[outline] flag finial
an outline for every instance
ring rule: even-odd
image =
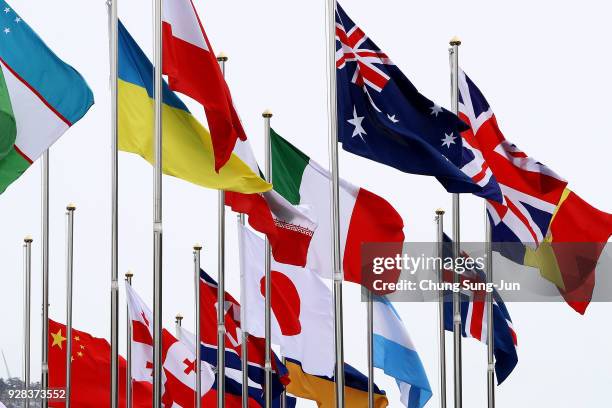
[[[67,205],[66,209],[69,211],[75,211],[76,209],[76,205],[73,203],[71,203]]]
[[[457,45],[457,46],[462,44],[461,40],[457,36],[453,36],[450,41],[449,44],[452,46]]]
[[[220,52],[217,57],[217,61],[221,61],[226,62],[228,60],[228,56],[223,52]]]
[[[436,215],[443,215],[445,214],[445,210],[444,210],[440,208],[435,211]]]
[[[175,318],[177,322],[179,322],[183,320],[183,316],[179,313],[180,314],[177,314]]]
[[[195,250],[199,250],[198,251],[202,249],[202,245],[200,243],[196,243],[193,245],[193,249]]]
[[[30,243],[33,242],[33,239],[31,235],[26,235],[24,238],[24,242],[26,243]]]
[[[273,115],[271,111],[272,110],[267,109],[263,112],[262,116],[265,118],[271,118]]]
[[[126,278],[132,278],[134,275],[132,271],[130,270],[128,270],[125,275]]]

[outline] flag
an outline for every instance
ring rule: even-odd
[[[241,408],[242,382],[242,374],[241,369],[235,369],[233,363],[231,367],[226,363],[225,390],[226,408]],[[248,404],[249,408],[257,408],[262,407],[265,401],[261,396],[262,394],[261,387],[251,382],[249,384]],[[195,335],[183,327],[178,328],[179,339],[191,349],[195,349]],[[214,406],[216,402],[217,383],[215,382],[212,389],[207,393],[202,402],[202,406]],[[295,398],[288,396],[286,408],[294,408],[296,404]],[[281,405],[280,397],[276,397],[272,402],[272,408],[282,408]],[[234,353],[226,350],[226,359],[229,353]],[[206,347],[202,345],[202,351]]]
[[[246,214],[250,225],[256,230],[266,235],[270,243],[273,255],[276,260],[283,263],[300,266],[305,266],[309,246],[317,224],[311,217],[308,208],[297,205],[293,205],[273,189],[264,193],[256,194],[247,194],[225,191],[225,202],[233,211]],[[236,142],[234,153],[242,160],[256,173],[260,172],[249,141],[245,140]]]
[[[333,302],[331,291],[320,277],[309,270],[272,261],[271,270],[272,342],[281,346],[281,355],[300,361],[304,371],[311,374],[332,376],[335,366]],[[265,275],[264,260],[265,248],[264,241],[246,227],[238,224],[239,234],[241,270],[244,276],[244,292],[241,299],[242,305],[245,309],[246,322],[242,322],[248,333],[255,336],[265,337]]]
[[[524,153],[514,144],[506,140],[498,126],[495,115],[481,92],[467,75],[459,70],[459,106],[460,116],[471,128],[461,134],[466,148],[463,170],[477,182],[484,185],[488,193],[487,209],[493,228],[493,242],[523,242],[537,246],[546,236],[553,213],[567,184],[568,183],[546,166]],[[492,199],[499,196],[503,196],[503,201]]]
[[[3,38],[0,44],[0,66],[3,78],[0,84],[0,160],[0,193],[4,192],[8,186],[23,174],[35,160],[39,157],[74,124],[86,114],[94,102],[92,91],[79,73],[53,53],[41,39],[6,1],[0,1],[0,7],[4,10],[0,15],[0,23],[3,28]]]
[[[592,206],[572,191],[566,189],[560,202],[553,216],[549,233],[544,243],[535,250],[525,247],[524,264],[530,266],[539,268],[541,275],[556,285],[568,304],[580,314],[584,314],[592,296],[595,285],[595,273],[599,257],[604,249],[612,233],[612,214],[601,211]]]
[[[299,362],[291,359],[286,359],[286,364],[291,382],[287,385],[287,391],[293,395],[302,398],[314,401],[317,403],[318,408],[333,408],[336,406],[335,399],[335,383],[333,377],[318,376],[305,373],[302,368]],[[345,406],[352,408],[368,408],[368,381],[367,377],[345,362],[344,366],[345,380]],[[384,391],[382,391],[374,384],[374,408],[383,408],[388,406],[388,401]]]
[[[229,89],[226,83],[213,50],[201,23],[200,19],[191,0],[164,1],[163,10],[163,73],[168,75],[169,85],[171,89],[189,96],[203,105],[209,125],[215,162],[214,167],[217,172],[230,158],[237,139],[246,140],[246,135],[232,101]]]
[[[502,383],[510,374],[518,363],[517,344],[517,338],[509,312],[499,294],[494,290],[492,297],[493,303],[493,340],[495,363],[495,370],[498,384]],[[473,338],[487,345],[487,327],[486,294],[485,290],[465,291],[460,292],[461,325],[462,337]],[[463,281],[486,283],[486,276],[482,270],[475,268],[467,270],[459,276],[463,287]],[[453,331],[453,305],[451,301],[444,301],[444,326],[447,331]],[[444,234],[443,258],[452,258],[452,240]],[[444,271],[444,281],[453,282],[453,271]],[[451,296],[449,292],[445,294],[445,299]]]
[[[227,163],[217,174],[214,170],[214,158],[210,134],[191,114],[183,102],[163,83],[163,169],[164,173],[204,187],[249,193],[267,191],[272,187],[262,179],[237,157],[233,154]],[[154,163],[153,131],[154,115],[153,66],[123,25],[119,23],[119,149],[140,155],[150,163]]]
[[[111,350],[107,340],[95,337],[85,332],[73,328],[72,333],[71,396],[71,407],[80,408],[110,406],[110,358]],[[49,319],[49,338],[48,342],[49,370],[49,388],[65,389],[66,384],[66,347],[67,341],[66,326],[62,324]],[[133,408],[150,408],[152,399],[152,388],[150,384],[134,382],[133,387]],[[119,356],[119,376],[118,381],[119,407],[124,408],[126,404],[126,360]],[[65,407],[65,402],[49,401],[49,407]]]
[[[204,271],[200,269],[200,312],[201,336],[200,340],[202,360],[213,366],[217,366],[217,283]],[[227,381],[227,392],[241,394],[241,337],[240,304],[226,291],[224,303],[226,336],[225,334],[225,351],[226,377],[234,381],[234,385],[230,385],[231,381]],[[248,376],[250,381],[249,388],[249,395],[263,407],[264,401],[263,393],[265,381],[265,340],[261,338],[250,336],[247,344],[249,365]],[[284,391],[284,385],[287,381],[287,371],[274,352],[272,359],[273,380],[272,385],[273,399],[277,398]]]
[[[318,223],[308,250],[306,268],[315,272],[325,278],[330,278],[334,269],[332,263],[331,221],[330,216],[331,212],[330,173],[272,130],[271,135],[274,189],[292,204],[307,206]],[[340,200],[340,227],[342,263],[346,280],[357,283],[364,283],[361,274],[361,247],[363,243],[381,242],[397,244],[399,254],[404,240],[403,220],[397,211],[384,199],[365,189],[353,185],[345,180],[340,180],[339,196]],[[393,281],[391,277],[384,281]]]
[[[462,143],[460,132],[466,129],[466,125],[453,114],[423,96],[390,59],[348,16],[338,3],[336,15],[336,59],[338,110],[338,127],[339,141],[346,151],[395,168],[406,173],[435,176],[447,191],[455,193],[476,192],[482,189],[460,170]]]
[[[166,406],[171,406],[173,401],[184,408],[195,407],[196,374],[195,357],[195,348],[178,341],[171,333],[164,329],[162,335],[163,401]],[[138,382],[152,383],[153,355],[153,339],[152,324],[153,317],[150,309],[134,290],[131,285],[126,283],[126,292],[132,331],[132,342],[130,346],[132,351],[132,375],[133,381]],[[209,364],[201,363],[201,394],[202,398],[211,388],[215,378],[213,371]]]
[[[386,374],[396,379],[401,395],[400,399],[403,405],[409,408],[423,408],[432,396],[431,387],[419,356],[401,319],[391,303],[384,297],[378,297],[374,298],[373,311],[374,366],[384,370]]]

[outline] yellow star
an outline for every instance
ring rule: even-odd
[[[71,357],[71,362],[75,361],[74,360],[74,358],[72,355]]]
[[[86,347],[82,345],[78,346],[81,348],[79,349],[83,349]]]
[[[51,335],[53,339],[52,347],[57,345],[61,350],[62,348],[62,344],[66,339],[66,338],[62,336],[61,329],[59,329],[57,333],[51,333]]]
[[[80,341],[80,337],[79,336],[75,336],[74,339],[76,341]]]
[[[77,351],[77,355],[80,357],[83,357],[83,353],[79,351],[78,353]]]

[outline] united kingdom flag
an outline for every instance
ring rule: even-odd
[[[493,242],[519,242],[531,245],[537,245],[545,238],[554,212],[568,183],[546,166],[524,153],[514,144],[506,140],[499,128],[494,113],[481,92],[464,72],[459,71],[459,105],[460,117],[470,125],[470,129],[462,133],[463,143],[463,159],[462,170],[484,189],[478,194],[488,199],[487,206],[489,217],[493,224]]]
[[[390,59],[349,17],[338,4],[336,15],[336,61],[338,108],[338,127],[339,139],[344,150],[395,168],[406,173],[435,176],[450,193],[480,192],[482,188],[457,167],[462,163],[462,140],[459,133],[468,128],[458,117],[422,95]]]

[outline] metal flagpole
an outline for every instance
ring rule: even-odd
[[[110,323],[111,333],[110,337],[111,351],[111,385],[110,389],[111,397],[111,408],[118,408],[119,404],[118,386],[119,330],[119,296],[118,273],[118,17],[117,0],[107,0],[109,11],[109,42],[110,66],[111,112],[111,294],[111,310]]]
[[[46,391],[48,387],[48,339],[49,335],[48,330],[49,291],[49,152],[48,150],[43,153],[41,166],[42,170],[42,288],[43,292],[42,297],[42,337],[41,370],[41,390]],[[42,408],[48,408],[48,400],[42,399]]]
[[[272,377],[271,354],[271,247],[269,241],[266,236],[265,243],[265,408],[272,408]],[[273,115],[268,109],[262,115],[264,119],[264,134],[265,156],[265,177],[267,182],[272,183],[271,145],[270,136],[271,129],[270,122]]]
[[[439,346],[440,394],[440,408],[447,408],[446,393],[446,351],[445,336],[444,313],[445,300],[444,295],[444,290],[440,290],[438,302]],[[445,211],[439,208],[436,212],[437,234],[437,258],[441,261],[443,258],[443,242],[444,228],[443,224]],[[443,283],[443,272],[442,265],[438,263],[437,268],[438,282]]]
[[[494,353],[494,330],[493,303],[492,292],[487,292],[486,296],[487,314],[487,350],[488,364],[487,368],[488,400],[488,408],[495,408],[495,370]],[[486,257],[487,281],[488,285],[493,283],[493,262],[492,239],[492,227],[487,215],[486,206],[485,203],[486,246],[485,244]]]
[[[455,408],[462,408],[462,363],[461,330],[461,319],[460,298],[458,292],[453,292],[453,323],[454,345],[454,386]],[[451,91],[451,96],[452,110],[456,115],[458,112],[458,72],[459,68],[458,59],[458,48],[461,42],[456,36],[450,42],[452,67],[451,82],[452,86]],[[452,209],[453,207],[453,255],[454,259],[458,259],[460,255],[460,198],[459,194],[453,194]],[[458,285],[460,280],[458,274],[454,273],[454,283]]]
[[[155,74],[154,78],[155,112],[155,126],[154,130],[155,150],[154,195],[154,218],[153,223],[154,245],[154,277],[153,332],[154,347],[153,364],[153,408],[161,408],[162,386],[162,293],[162,195],[162,85],[162,9],[162,0],[155,0],[154,23]]]
[[[66,289],[66,336],[67,340],[66,345],[66,408],[70,408],[71,404],[71,376],[72,350],[72,317],[73,283],[73,259],[74,237],[74,212],[76,208],[74,204],[69,204],[66,208]]]
[[[23,250],[24,260],[24,325],[23,327],[24,331],[23,368],[23,376],[24,386],[26,393],[30,386],[30,337],[31,299],[31,247],[33,240],[29,235],[24,238]],[[26,397],[24,400],[24,407],[29,408],[29,401]]]
[[[177,338],[181,337],[180,336],[182,324],[183,317],[180,313],[175,316],[175,333]]]
[[[336,51],[335,21],[336,7],[336,0],[326,0],[327,22],[327,41],[328,86],[329,142],[330,168],[332,176],[331,191],[332,201],[331,206],[333,254],[333,274],[334,284],[333,288],[334,310],[334,321],[336,364],[335,378],[336,390],[336,408],[344,408],[345,404],[344,382],[345,384],[344,371],[343,319],[342,292],[343,273],[341,265],[339,212],[339,174],[338,151],[337,116],[337,101],[335,55]]]
[[[218,345],[217,352],[217,408],[225,408],[225,334],[226,330],[225,325],[224,303],[225,287],[225,192],[219,189],[218,194],[218,289],[217,293],[218,305],[217,312],[218,334],[217,341]],[[225,78],[225,66],[228,58],[222,51],[217,58],[219,64],[223,75]]]
[[[369,289],[365,288],[367,299],[367,343],[368,373],[368,408],[374,408],[374,353],[373,330],[373,297],[372,293]]]
[[[248,408],[248,336],[246,318],[246,303],[247,305],[245,284],[244,266],[241,264],[240,272],[241,306],[240,310],[241,332],[241,365],[242,377],[241,404],[242,408]],[[245,225],[245,214],[238,214],[237,216],[239,224],[243,226]]]
[[[195,300],[195,339],[194,344],[196,345],[195,349],[196,369],[196,408],[201,408],[201,339],[200,308],[200,276],[201,254],[202,246],[198,244],[193,245],[194,265],[194,278]],[[177,323],[180,322],[177,315]]]
[[[131,348],[132,344],[132,323],[130,315],[128,309],[126,312],[126,338],[127,342],[126,353],[126,408],[132,408],[133,403],[132,396],[132,352]],[[131,286],[132,282],[133,274],[130,270],[125,275],[125,280],[127,284]]]

